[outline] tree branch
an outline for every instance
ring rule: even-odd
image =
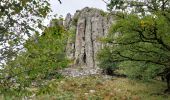
[[[159,65],[168,66],[166,64],[156,61],[149,60],[143,59],[138,59],[130,57],[123,55],[119,52],[116,53],[121,57],[125,59],[123,59],[119,60],[120,62],[125,61],[131,61],[144,62],[151,63]],[[115,59],[114,61],[116,61]],[[117,61],[118,61],[118,60],[117,60]]]

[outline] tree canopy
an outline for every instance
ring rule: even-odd
[[[55,27],[50,27],[45,29],[43,35],[40,35],[36,34],[26,41],[24,44],[25,51],[22,52],[17,56],[13,59],[9,60],[4,68],[0,70],[1,72],[0,78],[1,80],[1,91],[5,93],[8,91],[6,90],[10,91],[9,88],[13,90],[13,91],[20,90],[17,92],[24,90],[26,86],[27,87],[28,87],[34,83],[39,86],[43,85],[42,81],[49,79],[50,79],[50,77],[56,78],[60,76],[59,75],[56,71],[67,66],[68,61],[65,55],[65,47],[67,42],[67,38],[68,34],[67,33],[62,26],[55,25]],[[18,84],[18,86],[15,85]]]
[[[43,21],[48,15],[51,10],[49,0],[1,0],[0,3],[0,53],[1,51],[0,58],[0,66],[2,66],[2,62],[5,62],[11,59],[17,55],[18,51],[22,50],[23,48],[23,46],[22,46],[25,40],[26,39],[32,35],[35,32],[39,30],[43,30],[44,28],[43,24],[42,23]],[[62,3],[60,2],[62,1],[58,0],[59,3]]]
[[[170,6],[169,8],[170,3],[169,5],[169,0],[109,0],[109,3],[107,4],[108,8],[110,11],[115,10],[129,11],[138,13],[140,12],[145,13],[150,12],[165,11],[169,11]]]
[[[31,34],[39,29],[42,29],[42,22],[43,20],[48,14],[51,10],[50,5],[48,0],[1,0],[0,3],[0,47],[1,45],[0,52],[1,52],[0,57],[0,61],[4,60],[6,61],[17,55],[17,53],[15,53],[21,49],[21,46],[20,46],[25,38],[30,36]]]
[[[129,0],[111,0],[110,4],[107,5],[111,9],[117,9],[119,10],[117,11],[122,13],[123,17],[117,19],[117,22],[111,28],[108,37],[102,40],[106,44],[107,44],[105,48],[99,53],[98,57],[101,65],[102,65],[103,58],[102,54],[108,53],[109,52],[111,56],[109,60],[110,63],[115,64],[124,70],[128,76],[135,78],[142,79],[152,79],[161,74],[165,76],[166,76],[168,84],[168,88],[170,88],[169,82],[170,66],[170,30],[170,11],[169,4],[170,4],[169,0],[144,0],[143,2],[139,0]],[[127,12],[128,7],[134,8],[128,12]],[[123,7],[121,6],[125,6],[125,8]]]

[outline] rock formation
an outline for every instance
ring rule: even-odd
[[[103,46],[99,39],[107,35],[108,30],[112,23],[114,23],[115,20],[113,16],[106,13],[101,10],[93,8],[89,8],[87,7],[83,9],[76,12],[72,18],[70,14],[67,14],[66,18],[65,19],[64,25],[67,29],[72,31],[74,33],[70,33],[72,37],[71,36],[68,40],[68,44],[66,49],[68,58],[72,59],[74,61],[74,65],[80,67],[84,67],[93,68],[97,67],[98,61],[97,63],[96,57],[97,53]]]

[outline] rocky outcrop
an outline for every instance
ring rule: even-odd
[[[76,12],[72,18],[70,14],[67,14],[64,24],[64,25],[67,29],[73,31],[74,29],[74,32],[69,34],[75,34],[70,36],[72,36],[72,37],[68,39],[67,52],[67,54],[68,58],[72,59],[75,66],[82,67],[94,68],[97,67],[98,63],[96,59],[97,52],[103,47],[102,43],[98,40],[101,38],[106,36],[109,28],[111,25],[115,20],[113,16],[106,13],[98,9],[85,7],[87,8],[85,8]]]
[[[72,18],[71,14],[69,12],[66,16],[64,23],[65,28],[68,29],[69,29],[71,24]]]

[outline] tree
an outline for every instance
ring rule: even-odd
[[[42,21],[47,15],[51,10],[50,7],[48,0],[1,0],[0,3],[0,45],[2,46],[1,48],[0,50],[1,54],[0,60],[6,60],[6,61],[17,55],[16,51],[17,52],[22,47],[17,47],[20,46],[23,42],[24,38],[31,35],[31,33],[35,32],[38,28],[42,28]],[[3,46],[1,45],[5,45]]]
[[[42,35],[37,34],[35,35],[31,38],[27,40],[24,44],[25,51],[24,51],[18,55],[15,59],[9,60],[4,68],[0,70],[1,72],[0,77],[1,81],[0,85],[1,87],[1,91],[5,93],[10,92],[10,90],[15,90],[13,91],[19,90],[18,92],[22,90],[25,90],[25,88],[31,86],[32,84],[40,86],[42,86],[44,81],[45,80],[59,77],[59,75],[56,71],[67,66],[68,61],[65,55],[65,48],[67,41],[67,36],[68,36],[67,32],[62,26],[56,25],[55,26],[46,28]]]
[[[107,4],[108,10],[113,11],[111,10],[116,10],[129,11],[139,13],[139,12],[146,13],[150,12],[154,13],[152,12],[163,11],[169,11],[169,0],[108,0],[111,1]]]
[[[134,1],[128,1],[122,0],[121,4],[122,3],[133,4],[131,7],[135,6],[135,10],[138,12],[133,12],[127,13],[124,8],[124,11],[126,12],[122,12],[124,16],[122,18],[118,19],[116,24],[111,27],[108,37],[103,40],[107,45],[107,50],[109,47],[109,52],[111,52],[112,58],[112,63],[116,63],[119,67],[123,66],[129,76],[134,77],[140,79],[149,79],[154,78],[160,74],[166,77],[167,81],[168,91],[170,91],[170,36],[170,17],[169,0],[148,0],[144,2]],[[121,7],[116,7],[117,3],[121,3],[120,2],[116,2],[116,0],[112,0],[109,6],[118,8],[116,9],[121,9]],[[148,12],[148,14],[141,14],[139,13],[144,13],[140,10],[138,10],[138,8],[142,8],[144,7]],[[161,3],[157,2],[160,1]]]
[[[48,14],[51,10],[49,2],[49,0],[1,0],[0,3],[0,53],[1,51],[0,58],[0,63],[5,62],[10,59],[11,59],[17,55],[18,51],[20,51],[20,49],[23,49],[21,45],[22,45],[26,38],[30,37],[34,32],[40,29],[42,30],[44,28],[42,22],[47,16]],[[58,1],[61,3],[61,1],[59,0]],[[2,66],[1,63],[0,66]]]

